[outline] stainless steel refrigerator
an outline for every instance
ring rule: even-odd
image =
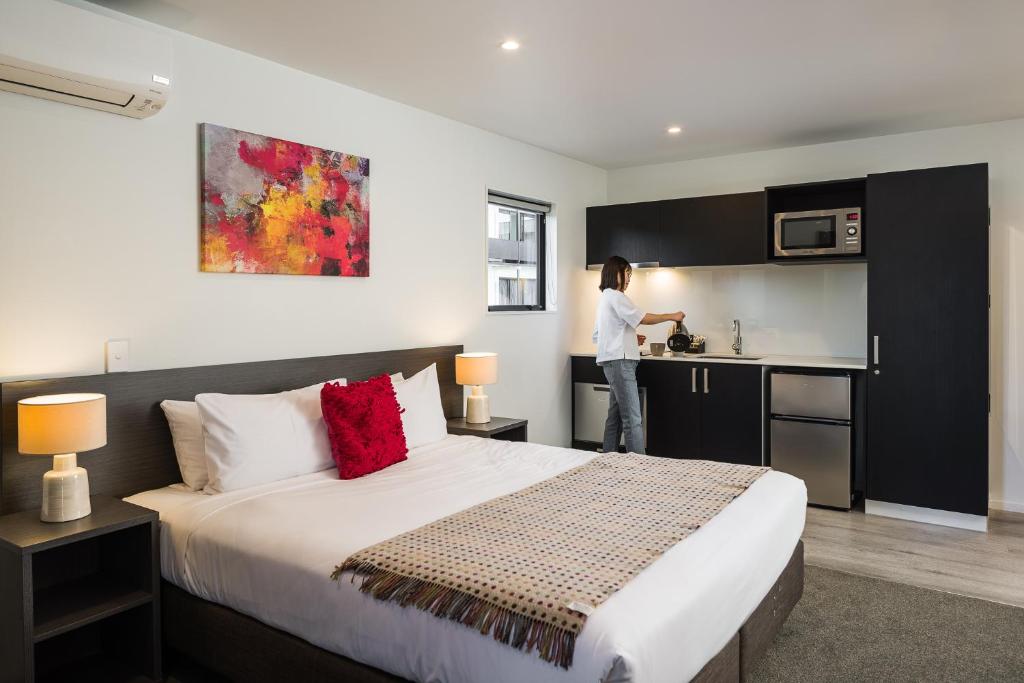
[[[773,469],[791,474],[805,481],[808,492],[808,503],[849,510],[853,497],[853,427],[852,384],[850,373],[807,374],[773,369],[770,381],[770,457]]]

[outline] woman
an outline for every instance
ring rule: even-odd
[[[636,379],[636,370],[640,358],[639,345],[644,339],[638,336],[635,327],[673,321],[681,322],[686,315],[682,312],[655,314],[642,312],[624,293],[630,283],[632,267],[623,257],[611,256],[603,267],[599,287],[601,294],[597,308],[593,340],[597,345],[597,364],[602,367],[610,388],[609,408],[603,440],[603,452],[616,452],[624,432],[626,452],[645,454],[641,410]]]

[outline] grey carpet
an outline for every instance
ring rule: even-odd
[[[815,683],[865,681],[950,682],[1024,681],[1024,609],[815,567],[806,566],[805,593],[757,669],[755,683]]]
[[[943,683],[1024,682],[1024,609],[814,567],[806,566],[805,593],[757,669],[752,683],[926,682]],[[167,663],[168,683],[221,683],[225,680],[172,656]]]

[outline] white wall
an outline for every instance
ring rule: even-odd
[[[993,506],[1024,511],[1024,312],[1024,119],[1003,122],[938,130],[617,170],[608,174],[608,198],[610,203],[757,190],[771,185],[860,176],[870,173],[977,162],[990,163],[991,243],[991,282],[992,302],[990,343],[992,407],[990,450],[990,495]],[[580,309],[574,335],[575,346],[586,342],[593,313]],[[963,330],[965,342],[969,345],[973,330]],[[948,311],[955,320],[957,310]]]
[[[175,55],[173,96],[164,112],[145,122],[3,92],[0,99],[0,378],[103,372],[103,343],[110,337],[130,337],[134,370],[462,343],[470,350],[496,350],[500,355],[500,383],[489,389],[494,414],[529,417],[531,439],[552,443],[569,442],[568,354],[572,321],[568,312],[509,315],[486,314],[486,188],[554,202],[557,221],[560,293],[570,291],[584,248],[585,206],[605,201],[606,173],[594,167],[183,34],[172,32]],[[198,123],[210,122],[369,157],[371,161],[371,275],[368,279],[200,273],[198,269]]]

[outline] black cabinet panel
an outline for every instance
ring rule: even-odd
[[[607,380],[601,367],[597,365],[595,356],[573,356],[571,359],[571,373],[573,382],[582,382],[600,384],[606,384]]]
[[[647,388],[647,453],[654,456],[681,458],[699,458],[700,402],[698,393],[692,391],[692,380],[697,370],[690,362],[643,360],[638,369],[638,384]]]
[[[639,203],[587,207],[586,265],[603,265],[610,256],[617,255],[632,263],[657,261],[659,246],[659,202],[643,202]]]
[[[758,366],[718,363],[697,364],[699,386],[701,390],[701,459],[752,465],[762,465],[763,412],[762,407],[762,367]]]
[[[867,181],[867,202],[872,216],[868,277],[868,372],[867,497],[876,500],[981,515],[988,514],[988,185],[986,164],[870,175]],[[878,336],[878,357],[874,355],[874,336]]]
[[[661,245],[659,251],[659,260],[663,266],[699,266],[756,264],[765,262],[765,221],[764,192],[745,193],[677,199],[660,202]]]

